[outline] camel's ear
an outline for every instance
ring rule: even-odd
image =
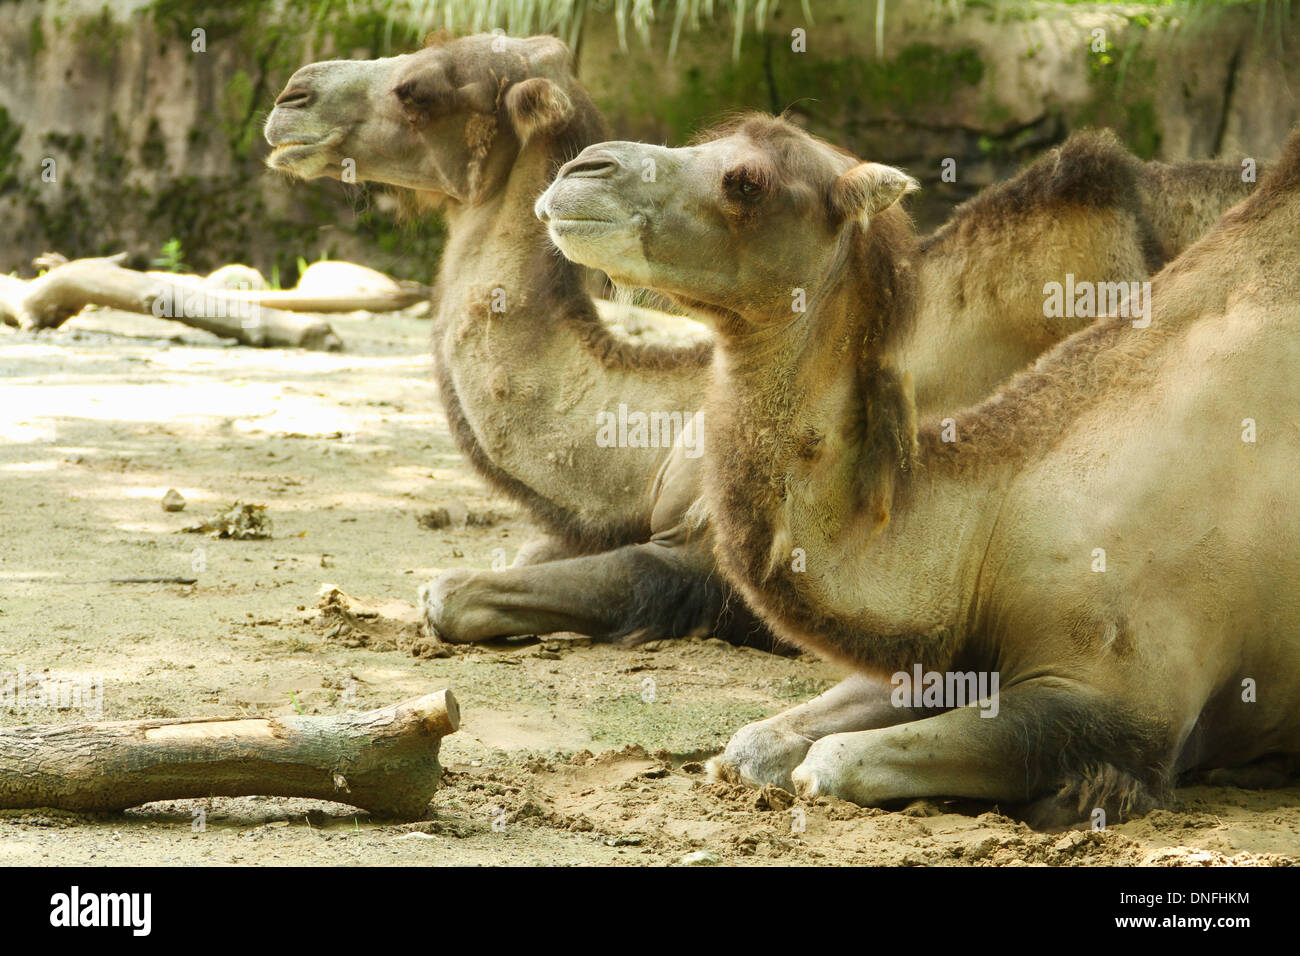
[[[567,94],[558,85],[542,77],[532,77],[513,85],[506,93],[505,101],[507,112],[521,141],[526,142],[536,135],[556,132],[568,124],[574,115],[574,108]]]
[[[898,169],[878,163],[864,162],[843,174],[832,187],[830,202],[833,215],[842,221],[863,216],[870,218],[892,205],[904,195],[919,190],[920,186],[915,179]]]

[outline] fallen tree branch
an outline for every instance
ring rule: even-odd
[[[159,719],[59,726],[31,726],[0,729],[0,809],[48,807],[73,811],[119,810],[157,800],[218,796],[264,795],[321,799],[349,804],[385,817],[416,819],[423,815],[440,781],[439,749],[441,738],[459,728],[459,708],[450,690],[445,690],[360,714],[211,719]]]
[[[89,305],[104,306],[172,320],[255,347],[296,347],[333,351],[343,347],[340,339],[326,322],[253,303],[227,293],[120,267],[125,253],[110,257],[81,259],[59,264],[37,279],[25,281],[7,277],[0,278],[0,311],[8,322],[25,329],[57,327]]]
[[[429,300],[432,290],[422,284],[402,282],[398,291],[361,291],[338,294],[316,294],[294,290],[222,290],[220,294],[229,298],[295,312],[338,313],[355,311],[384,312],[397,311]]]

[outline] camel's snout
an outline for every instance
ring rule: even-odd
[[[626,218],[625,199],[638,168],[635,154],[642,144],[619,142],[610,142],[589,147],[561,167],[551,185],[535,203],[534,212],[541,221],[555,227],[558,220],[569,224],[603,222]]]
[[[328,61],[300,68],[290,79],[276,100],[263,128],[264,138],[273,149],[266,161],[271,168],[304,178],[333,174],[338,160],[337,149],[349,128],[355,127],[365,108],[366,61]]]
[[[341,130],[355,127],[371,113],[371,89],[383,86],[382,79],[387,73],[377,66],[388,61],[363,61],[333,60],[306,65],[293,74],[275,100],[263,130],[267,142],[276,149],[271,158],[271,166],[292,172],[316,174],[322,147],[336,143]]]

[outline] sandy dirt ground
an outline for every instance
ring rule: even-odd
[[[13,686],[20,668],[28,680],[102,678],[102,719],[340,712],[374,707],[449,686],[462,702],[463,728],[443,742],[444,781],[423,822],[382,824],[342,805],[272,797],[154,803],[119,815],[79,815],[45,810],[0,812],[0,864],[354,864],[903,865],[1288,864],[1300,860],[1300,787],[1258,792],[1216,786],[1179,789],[1174,807],[1097,832],[1040,835],[987,806],[925,801],[890,811],[708,783],[701,764],[743,724],[810,698],[841,675],[811,657],[782,658],[709,640],[668,641],[629,650],[558,636],[463,649],[443,657],[420,657],[420,635],[397,616],[341,622],[312,612],[323,585],[398,612],[439,568],[491,566],[494,555],[512,555],[533,533],[516,506],[487,494],[454,449],[431,382],[427,321],[408,315],[333,319],[349,350],[333,355],[242,348],[144,317],[90,311],[54,333],[0,333],[0,681],[9,681],[0,725],[75,722],[88,713],[21,701]],[[265,506],[274,534],[268,540],[220,540],[177,531],[235,500]],[[195,577],[195,585],[107,583],[113,577]],[[159,500],[174,487],[188,502],[180,513],[164,512]],[[438,508],[452,524],[434,531],[420,517]]]

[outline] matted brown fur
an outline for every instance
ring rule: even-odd
[[[1041,217],[1055,206],[1126,210],[1133,216],[1141,231],[1141,242],[1149,271],[1154,272],[1164,263],[1161,247],[1147,216],[1138,184],[1143,165],[1120,142],[1111,130],[1076,131],[1064,144],[1044,154],[1011,180],[989,187],[956,208],[948,223],[920,242],[921,251],[929,253],[978,242],[981,233],[1005,229],[1007,220]]]
[[[1164,321],[1153,321],[1149,328],[1134,331],[1129,318],[1104,319],[1066,339],[1041,357],[1033,367],[1008,381],[983,403],[956,416],[957,442],[942,442],[938,423],[927,423],[918,436],[927,459],[958,468],[972,467],[988,457],[1013,458],[1039,453],[1061,436],[1063,424],[1103,397],[1099,384],[1135,374],[1178,326],[1162,313]],[[1151,281],[1151,302],[1159,300],[1163,286],[1186,270],[1198,268],[1240,229],[1275,210],[1279,204],[1294,200],[1293,194],[1300,186],[1300,136],[1292,136],[1282,157],[1248,197],[1224,215],[1216,232],[1190,249]]]
[[[909,217],[896,205],[873,218],[866,229],[854,223],[846,240],[851,251],[827,284],[851,283],[856,304],[849,317],[848,342],[857,349],[861,407],[850,427],[858,434],[863,446],[857,491],[859,503],[882,523],[888,520],[896,482],[912,465],[916,448],[915,408],[907,380],[888,363],[888,348],[915,318],[917,287],[911,260],[917,247]],[[817,642],[849,665],[888,674],[921,660],[928,669],[946,670],[958,648],[953,633],[871,634],[872,659],[868,664],[856,650],[863,638],[860,628],[823,612],[804,598],[791,566],[771,561],[776,531],[767,518],[784,493],[742,448],[718,450],[710,448],[708,469],[729,475],[727,506],[712,515],[719,537],[737,545],[717,552],[721,568],[732,581],[763,583],[765,605],[778,607],[773,616],[784,622],[798,621],[798,631],[817,635]],[[723,432],[745,433],[762,427],[727,422],[736,409],[734,405],[712,403],[709,410]],[[775,134],[771,116],[753,126],[764,137]]]

